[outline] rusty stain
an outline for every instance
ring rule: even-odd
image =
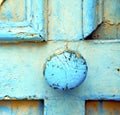
[[[39,104],[43,102],[42,101],[32,100],[33,101],[29,100],[25,100],[19,101],[21,100],[14,101],[8,100],[10,101],[0,101],[0,106],[3,106],[3,109],[2,110],[6,112],[5,113],[7,112],[4,110],[4,107],[7,107],[12,110],[12,112],[16,114],[17,115],[22,115],[24,114],[29,115],[27,114],[32,115],[33,115],[33,113],[36,115],[38,114],[40,110],[38,110],[42,108],[39,108]],[[42,107],[41,105],[40,107]]]
[[[92,33],[92,37],[96,39],[104,39],[108,40],[108,39],[110,40],[115,39],[113,40],[118,39],[119,39],[120,35],[119,33],[120,25],[118,24],[119,25],[113,24],[109,24],[108,22],[104,22],[96,29],[97,30]]]
[[[24,32],[20,32],[17,34],[24,34]]]
[[[36,35],[34,34],[29,34],[22,32],[17,33],[19,34],[29,36],[35,37],[34,36]]]
[[[26,36],[30,36],[34,37],[36,35],[34,34],[29,34]]]
[[[120,101],[87,101],[86,104],[86,114],[84,115],[94,115],[101,114],[104,115],[102,114],[107,115],[116,115],[120,114],[120,108],[119,110],[120,106]]]
[[[66,44],[66,48],[68,51],[69,42],[67,42]]]
[[[0,5],[1,7],[6,0],[0,0]]]
[[[31,34],[31,36],[36,36],[33,34]]]
[[[99,27],[98,25],[99,29],[98,27],[96,30],[92,35],[93,38],[98,39],[96,38],[105,39],[119,39],[120,37],[119,31],[120,29],[120,25],[119,27],[120,23],[120,14],[118,8],[119,10],[119,0],[114,2],[113,4],[112,2],[108,0],[104,0],[103,7],[104,7],[103,10],[104,8],[103,12],[103,16],[102,25],[101,23]],[[99,34],[100,36],[97,35]],[[117,16],[114,16],[115,15]]]

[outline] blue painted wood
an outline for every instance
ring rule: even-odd
[[[71,91],[59,92],[49,87],[44,78],[43,73],[43,65],[46,61],[46,58],[57,49],[66,46],[66,42],[48,42],[47,44],[39,43],[32,43],[10,44],[0,44],[0,96],[0,100],[17,99],[19,100],[24,99],[44,99],[45,101],[44,111],[47,115],[49,111],[51,115],[56,112],[62,111],[61,112],[65,111],[67,113],[71,112],[72,114],[74,111],[72,108],[76,107],[75,110],[80,110],[75,114],[77,115],[77,113],[83,112],[84,109],[82,105],[81,100],[98,99],[115,100],[120,100],[120,89],[119,91],[120,83],[119,85],[120,74],[119,70],[120,66],[119,59],[120,55],[119,50],[120,48],[119,41],[116,43],[111,42],[109,43],[104,43],[107,41],[96,41],[92,40],[94,41],[89,41],[73,42],[69,43],[68,48],[72,50],[76,50],[78,52],[83,55],[86,60],[89,70],[86,79],[83,84],[79,87]],[[79,102],[78,106],[75,106],[77,102],[78,104]],[[49,105],[47,107],[47,100]],[[64,100],[66,102],[63,104]],[[67,104],[69,105],[67,108]],[[73,105],[72,107],[72,101]],[[49,101],[52,100],[54,101]],[[73,100],[75,101],[74,103]],[[59,101],[58,103],[56,102]],[[69,112],[68,110],[69,107]]]
[[[13,5],[13,2],[8,0],[9,1],[5,1],[4,4],[2,4],[0,11],[1,12],[0,25],[0,41],[10,41],[8,42],[21,41],[41,41],[46,40],[46,23],[45,10],[46,4],[44,0],[24,0],[26,1],[22,0],[21,1],[17,0]],[[19,11],[16,7],[20,7],[19,6],[21,7]],[[15,9],[17,10],[14,10]]]
[[[34,100],[32,101],[28,100],[30,101],[26,100],[18,101],[19,100],[13,101],[14,100],[10,101],[0,101],[0,115],[43,115],[44,110],[43,112],[43,110],[42,101],[36,101]]]
[[[104,0],[104,4],[103,7],[104,5],[103,11],[104,17],[103,15],[104,19],[103,22],[99,27],[93,34],[92,37],[95,39],[108,39],[106,40],[110,39],[108,40],[113,39],[119,39],[120,37],[120,23],[119,25],[120,21],[120,12],[119,14],[120,8],[120,1],[118,0],[116,0],[114,3],[114,0],[108,1],[110,0]]]
[[[12,111],[10,107],[11,107],[11,103],[9,101],[5,102],[1,101],[0,104],[0,114],[3,115],[11,115],[11,111]]]
[[[111,101],[101,100],[97,101],[99,100],[95,101],[87,101],[86,104],[86,114],[84,115],[119,115],[120,113],[120,108],[119,110],[120,106],[120,101],[115,101],[109,100]]]
[[[120,89],[119,91],[120,83],[120,62],[119,64],[120,54],[119,50],[120,48],[120,39],[115,40],[111,41],[104,40],[106,41],[99,40],[74,42],[70,42],[68,46],[69,49],[74,50],[83,55],[86,60],[89,69],[86,80],[84,82],[81,86],[73,90],[63,92],[59,92],[49,87],[46,82],[43,75],[43,65],[46,61],[46,59],[52,53],[58,49],[66,46],[66,42],[62,42],[48,41],[46,45],[46,43],[32,43],[10,44],[0,44],[0,100],[12,100],[30,99],[28,100],[37,99],[44,99],[45,101],[44,111],[45,115],[49,114],[53,115],[57,113],[57,115],[61,114],[66,114],[70,115],[71,113],[74,115],[82,114],[83,115],[85,114],[84,101],[87,100],[120,100]],[[48,24],[44,18],[47,19],[46,14],[43,17],[43,11],[41,10],[37,13],[36,10],[39,9],[43,9],[44,3],[42,0],[26,0],[27,5],[26,10],[27,13],[25,17],[27,19],[19,22],[21,18],[19,18],[19,21],[14,18],[9,20],[13,20],[17,22],[8,21],[9,15],[6,20],[0,20],[1,26],[0,30],[2,35],[1,40],[6,41],[14,41],[29,40],[27,41],[41,40],[41,34],[43,38],[46,33],[47,23],[48,25],[48,35],[49,40],[77,40],[82,39],[87,36],[101,23],[102,19],[102,0],[97,1],[95,0],[83,2],[79,0],[73,1],[74,0],[67,1],[69,0],[63,1],[49,0],[48,7]],[[105,19],[108,19],[108,17],[113,20],[114,18],[113,14],[119,10],[114,7],[112,11],[112,15],[110,16],[105,15]],[[3,106],[3,109],[8,113],[12,111],[8,108]],[[9,2],[7,2],[0,8],[2,8]],[[118,25],[119,18],[119,14],[118,16],[117,23]],[[115,6],[116,2],[115,1],[113,6]],[[83,18],[83,16],[87,17],[89,18]],[[105,5],[109,2],[106,1]],[[99,5],[101,7],[95,7]],[[98,15],[98,9],[100,12]],[[85,27],[83,23],[87,25]],[[82,33],[86,32],[85,35]],[[13,2],[7,0],[11,3]],[[38,18],[42,20],[37,20]],[[39,107],[36,109],[39,110]]]
[[[69,98],[66,98],[62,100],[60,99],[56,101],[57,100],[46,100],[45,103],[45,109],[44,107],[45,111],[44,115],[85,115],[85,102],[81,100],[77,99],[79,100],[76,100],[72,99],[74,100],[69,100]]]
[[[48,39],[53,40],[80,40],[78,39],[83,38],[82,31],[83,26],[82,23],[82,0],[50,0],[48,6],[48,22],[49,20],[48,26],[48,30],[49,34],[48,35]]]
[[[92,33],[97,27],[100,23],[101,24],[103,17],[103,0],[84,0],[83,3],[83,36],[86,37]]]
[[[104,15],[105,19],[104,20],[105,22],[113,25],[113,24],[118,25],[119,25],[120,21],[120,12],[119,14],[120,8],[120,4],[119,6],[120,2],[119,0],[116,0],[114,3],[114,0],[109,1],[105,0],[104,5]]]
[[[75,41],[86,38],[87,36],[91,34],[102,21],[103,15],[103,1],[101,0],[64,0],[66,1],[62,0],[57,1],[55,0],[50,0],[48,6],[48,22],[49,20],[48,27],[48,39],[53,40],[60,40]]]
[[[82,84],[86,77],[87,71],[87,67],[85,59],[78,53],[74,51],[68,50],[60,50],[58,51],[56,52],[58,53],[54,53],[50,58],[49,57],[45,65],[44,72],[44,76],[46,80],[50,86],[51,87],[58,90],[62,90],[61,91],[73,89],[77,87]]]
[[[103,5],[101,0],[90,0],[92,1],[84,0],[85,1],[80,0],[72,1],[74,0],[69,0],[63,1],[65,0],[58,1],[54,0],[50,1],[45,0],[23,0],[20,2],[17,0],[14,4],[10,1],[5,1],[5,3],[1,5],[1,9],[0,10],[1,14],[0,23],[0,40],[3,41],[13,41],[11,42],[18,41],[40,41],[47,40],[47,38],[50,40],[67,40],[69,41],[74,40],[74,41],[82,39],[86,37],[92,32],[96,29],[96,28],[102,21],[102,7]],[[15,8],[20,6],[22,8],[18,9],[17,8]],[[13,10],[16,9],[18,10]]]
[[[119,70],[120,66],[119,59],[120,55],[119,51],[120,47],[119,43],[105,43],[101,41],[102,43],[97,42],[97,41],[91,41],[81,42],[83,41],[75,43],[76,42],[71,42],[69,45],[69,49],[74,50],[76,49],[77,52],[83,55],[83,56],[86,60],[89,70],[87,74],[87,76],[83,84],[79,87],[75,89],[68,92],[67,91],[63,92],[59,92],[49,87],[44,78],[43,73],[43,66],[46,61],[47,57],[51,55],[57,49],[61,47],[66,46],[66,42],[49,42],[46,44],[38,43],[34,44],[34,43],[12,44],[1,44],[0,47],[0,85],[0,100],[5,99],[13,98],[14,99],[47,99],[55,99],[62,98],[65,96],[72,99],[77,98],[86,100],[87,99],[120,99],[120,95],[119,86],[120,88],[119,79],[120,74]]]

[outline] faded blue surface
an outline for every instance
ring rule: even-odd
[[[85,99],[113,99],[120,100],[120,88],[119,90],[120,84],[119,85],[120,78],[120,74],[119,70],[120,66],[119,59],[120,55],[119,51],[120,47],[119,43],[105,43],[107,44],[102,43],[102,44],[92,42],[85,41],[87,42],[79,42],[79,47],[76,51],[83,55],[87,63],[89,70],[87,74],[87,76],[85,80],[81,86],[75,89],[65,93],[59,92],[49,87],[44,78],[43,73],[43,66],[46,61],[47,57],[51,55],[56,49],[65,45],[65,42],[48,42],[47,44],[39,43],[34,44],[34,43],[12,44],[1,44],[0,47],[0,99],[6,99],[6,97],[10,98],[25,99],[25,98],[32,99],[43,99],[50,98],[48,99],[64,98],[64,96],[71,98],[87,100]],[[70,49],[72,49],[76,48],[77,44],[78,43],[70,43]]]
[[[77,43],[73,42],[69,43],[69,49],[73,50],[76,49],[76,51],[83,55],[87,63],[89,70],[86,78],[84,82],[78,87],[74,89],[69,91],[59,92],[49,87],[44,78],[43,73],[43,66],[46,61],[47,57],[51,55],[57,49],[66,45],[66,42],[56,42],[38,43],[34,43],[4,44],[0,44],[0,100],[7,99],[19,99],[17,100],[26,99],[30,100],[35,99],[44,99],[45,103],[44,110],[46,114],[44,115],[53,115],[54,112],[59,113],[56,115],[61,115],[60,111],[64,110],[67,113],[71,113],[75,112],[75,115],[79,115],[76,113],[83,113],[80,115],[84,115],[84,105],[82,104],[86,100],[120,100],[120,73],[119,71],[120,65],[119,61],[120,57],[120,53],[119,49],[120,49],[119,41],[116,43],[105,43],[101,41],[102,43],[92,40],[94,41],[82,41]],[[75,106],[77,102],[79,106],[75,107]],[[71,104],[72,105],[67,107],[67,104]],[[64,100],[66,102],[63,104]],[[74,107],[76,109],[71,109]],[[81,100],[83,101],[81,104]],[[70,110],[67,108],[71,108]]]
[[[101,0],[52,0],[49,2],[48,9],[48,22],[49,20],[48,26],[48,30],[49,34],[48,35],[48,39],[53,40],[60,40],[73,41],[77,41],[85,38],[93,32],[102,21],[103,15],[103,1]]]
[[[45,15],[45,1],[43,0],[34,0],[36,1],[30,0],[25,0],[24,2],[22,1],[16,1],[15,4],[13,4],[9,1],[5,1],[3,5],[1,7],[1,12],[5,13],[7,15],[2,15],[3,17],[2,21],[0,18],[0,41],[7,41],[11,42],[20,41],[41,41],[46,40],[46,18],[44,17]],[[24,7],[22,9],[20,5],[21,10],[14,10],[19,3],[19,5],[23,4]],[[24,18],[21,20],[19,20],[19,18]],[[12,14],[12,13],[16,15],[15,16],[13,15]],[[9,8],[6,8],[7,7]]]
[[[34,0],[36,1],[30,0],[24,0],[26,1],[21,0],[21,1],[17,0],[13,5],[11,1],[5,1],[3,5],[1,6],[2,10],[0,10],[2,15],[0,15],[0,26],[0,41],[7,41],[11,42],[16,41],[41,41],[49,39],[50,40],[58,40],[77,41],[85,38],[90,34],[91,34],[102,21],[102,9],[101,4],[102,4],[101,0],[83,0],[85,1],[79,0],[74,0],[76,1],[70,0],[65,0],[67,1],[62,0],[58,1],[54,0],[50,1],[44,0]],[[19,10],[15,7],[20,7],[17,5],[20,5],[21,10]],[[100,16],[96,14],[101,14],[101,16]]]
[[[55,56],[55,53],[51,59],[46,62],[44,73],[44,76],[50,86],[55,89],[61,90],[74,89],[76,87],[77,87],[85,80],[87,72],[87,66],[85,61],[80,54],[77,54],[77,52],[69,51],[70,50],[66,51],[61,52],[63,53],[57,54]]]
[[[45,43],[22,43],[0,44],[0,100],[20,100],[24,99],[35,100],[39,100],[44,99],[44,115],[59,115],[63,114],[70,115],[85,115],[85,100],[120,100],[120,40],[115,38],[116,39],[112,41],[104,40],[106,41],[98,40],[88,40],[76,42],[69,42],[68,49],[74,50],[78,52],[83,55],[86,61],[89,68],[86,79],[80,86],[75,89],[71,90],[67,90],[63,92],[59,92],[49,87],[44,78],[43,73],[43,65],[46,61],[47,57],[51,55],[55,50],[60,48],[66,46],[66,42],[54,41],[50,40],[59,40],[74,41],[82,39],[86,37],[102,22],[103,14],[107,23],[119,25],[120,19],[119,11],[119,6],[115,6],[119,3],[119,0],[116,2],[112,0],[112,2],[106,0],[104,4],[103,0],[49,0],[48,1],[46,9],[46,0],[17,0],[21,3],[25,1],[25,16],[24,12],[18,14],[23,14],[25,18],[15,19],[10,16],[12,15],[3,15],[9,17],[2,20],[0,15],[0,41],[34,41],[36,40],[41,41],[48,37],[49,42]],[[79,84],[78,79],[73,79],[72,80],[72,76],[67,77],[74,82],[71,83],[69,88],[74,85],[77,80],[77,84]],[[62,75],[62,77],[66,76],[63,70],[58,73],[55,70],[56,76]],[[1,106],[8,114],[10,110],[6,106]],[[59,64],[60,61],[53,56],[53,62]],[[4,7],[11,0],[6,0],[6,2],[3,6],[5,9],[6,14],[10,12],[6,12],[7,8]],[[66,74],[73,74],[75,73],[65,68],[65,72],[67,70]],[[61,80],[61,86],[65,86],[66,81]],[[38,106],[37,110],[43,111],[43,109]],[[66,63],[64,64],[60,63],[60,65],[65,65],[69,67],[66,68],[70,68]],[[107,30],[106,34],[109,34],[110,30]],[[106,7],[108,8],[103,8],[103,3]],[[118,26],[116,31],[120,31],[119,30]],[[73,76],[77,77],[78,73]],[[59,57],[63,60],[63,56]],[[75,64],[71,63],[74,61],[70,61],[70,64]],[[10,9],[11,4],[8,4]],[[117,12],[117,16],[113,16],[116,14]],[[16,17],[13,14],[12,17]],[[68,87],[68,81],[67,83],[67,89]],[[1,14],[4,12],[0,12]]]

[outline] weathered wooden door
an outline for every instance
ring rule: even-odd
[[[120,61],[120,0],[48,0],[0,0],[0,101],[0,115],[119,115],[120,113],[119,107],[120,107]],[[76,63],[78,59],[83,59],[78,63]]]

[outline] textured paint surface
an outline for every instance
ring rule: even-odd
[[[103,0],[83,0],[83,33],[84,37],[85,37],[92,33],[93,31],[94,30],[95,30],[98,25],[101,24],[103,16]]]
[[[13,42],[18,41],[40,41],[47,40],[47,38],[50,40],[65,40],[69,41],[74,40],[74,41],[82,39],[86,37],[94,31],[98,25],[102,22],[103,14],[103,1],[101,0],[90,0],[92,1],[87,0],[81,1],[83,0],[65,0],[67,1],[62,0],[58,1],[54,0],[48,0],[50,1],[44,0],[33,0],[21,0],[22,1],[17,0],[13,5],[12,1],[7,0],[1,5],[0,14],[0,41],[9,41]],[[17,7],[21,6],[20,7],[22,8],[15,8]],[[13,9],[18,9],[16,10]]]
[[[87,72],[87,66],[84,58],[78,53],[74,51],[66,50],[60,51],[60,50],[55,54],[52,55],[54,56],[51,56],[49,60],[48,59],[45,65],[45,67],[44,74],[45,78],[50,86],[55,89],[62,90],[66,90],[73,89],[77,87],[85,80]]]
[[[62,112],[70,113],[74,113],[74,115],[78,115],[80,112],[80,115],[84,115],[84,105],[80,102],[85,100],[92,99],[98,100],[104,99],[108,100],[112,99],[116,100],[120,100],[120,91],[119,89],[120,85],[119,80],[120,82],[120,70],[119,72],[120,65],[119,61],[120,57],[120,50],[119,52],[120,47],[119,42],[111,41],[107,43],[107,41],[98,41],[93,40],[93,41],[70,42],[67,49],[75,50],[81,54],[86,60],[89,70],[86,78],[82,85],[79,87],[70,91],[60,92],[53,89],[49,87],[44,78],[43,73],[43,66],[46,61],[47,57],[48,57],[55,51],[60,48],[66,47],[66,42],[57,42],[53,41],[45,43],[34,43],[4,44],[0,44],[0,100],[7,99],[19,99],[17,100],[26,99],[45,99],[45,104],[44,109],[45,115],[53,114],[56,112],[60,115],[59,111],[63,110]],[[69,111],[65,108],[64,104],[69,104]],[[78,103],[79,106],[71,106],[72,100],[74,104]],[[78,112],[74,112],[73,107],[75,107]],[[66,102],[63,104],[64,100]],[[48,101],[48,106],[46,105]],[[59,101],[59,103],[56,102]]]
[[[56,101],[57,100],[46,100],[45,103],[45,113],[43,114],[48,115],[85,115],[85,110],[84,105],[85,107],[85,102],[81,100],[77,99],[79,100],[70,99],[68,98],[64,98],[63,100],[60,99]]]
[[[26,98],[31,99],[39,99],[43,98],[45,99],[46,97],[55,99],[56,98],[60,96],[61,98],[65,95],[61,91],[61,93],[49,87],[46,82],[43,76],[43,66],[46,61],[47,57],[48,57],[57,49],[61,47],[65,47],[67,43],[63,42],[56,42],[52,41],[54,42],[40,43],[32,43],[10,44],[1,44],[0,47],[0,85],[0,99],[4,99],[4,97],[22,99]],[[99,98],[106,98],[119,99],[120,93],[119,88],[120,72],[117,70],[120,68],[119,57],[120,59],[120,54],[119,50],[120,48],[119,41],[116,43],[111,43],[113,42],[108,43],[93,41],[82,41],[77,43],[71,42],[68,47],[72,50],[75,50],[81,54],[86,60],[89,70],[86,79],[82,85],[76,89],[72,90],[73,91],[68,92],[69,97],[70,95],[77,98],[87,99],[92,98],[90,99]]]
[[[48,21],[49,21],[48,25],[48,29],[49,35],[48,33],[48,38],[54,40],[80,40],[78,39],[83,38],[82,31],[83,26],[82,23],[82,1],[80,0],[49,0],[49,4],[48,8],[49,12],[48,13]]]
[[[43,72],[43,65],[46,61],[46,58],[52,54],[52,53],[60,48],[65,48],[66,42],[51,41],[40,43],[36,43],[0,44],[0,100],[13,100],[30,99],[28,100],[37,99],[45,99],[44,114],[47,115],[53,115],[57,113],[57,115],[61,115],[61,113],[67,115],[71,115],[71,113],[74,115],[85,115],[85,100],[120,100],[120,60],[120,40],[118,39],[120,35],[119,21],[119,0],[113,1],[104,0],[104,8],[103,8],[102,0],[96,1],[100,3],[100,6],[96,2],[84,0],[86,6],[82,5],[79,0],[69,2],[68,0],[64,1],[62,0],[64,4],[60,1],[50,0],[50,3],[48,0],[48,23],[46,23],[47,16],[44,15],[43,6],[44,2],[41,0],[26,0],[27,9],[26,20],[19,22],[24,16],[22,13],[18,21],[14,16],[14,22],[8,22],[4,23],[4,20],[1,20],[0,25],[0,35],[1,33],[0,41],[17,41],[24,40],[28,41],[41,40],[45,38],[46,30],[48,24],[48,36],[49,40],[78,40],[81,36],[81,22],[81,18],[83,18],[81,15],[81,7],[85,7],[88,12],[84,12],[84,14],[90,14],[90,10],[93,17],[89,19],[89,15],[86,22],[86,27],[83,28],[89,30],[88,33],[102,21],[102,11],[104,10],[104,20],[103,21],[107,21],[107,25],[101,24],[103,32],[101,32],[102,37],[107,39],[113,36],[114,40],[90,40],[75,42],[69,42],[68,48],[76,51],[83,55],[86,60],[89,70],[86,79],[83,84],[79,87],[70,91],[59,92],[49,87],[44,79]],[[9,0],[8,0],[2,4],[1,8],[4,9],[4,5],[5,6]],[[9,113],[10,109],[3,106],[3,109]],[[57,25],[56,28],[52,27],[52,24]],[[56,19],[59,21],[54,21],[58,15],[61,15]],[[102,105],[100,102],[100,110],[102,111],[101,107]],[[98,8],[96,10],[95,4]],[[88,5],[87,2],[92,4]],[[108,3],[112,1],[112,4]],[[97,13],[99,9],[100,13]],[[95,17],[101,17],[96,19]],[[60,28],[60,32],[55,30],[59,30]],[[5,21],[9,19],[6,18]],[[108,23],[109,21],[113,23]],[[98,33],[97,37],[100,35]],[[54,8],[56,9],[54,12]],[[72,13],[71,15],[70,10]],[[7,103],[4,104],[7,105]]]
[[[109,2],[109,0],[105,0],[104,5],[104,20],[109,23],[112,24],[116,24],[116,25],[120,23],[120,12],[119,14],[120,8],[120,0],[116,0],[114,3],[114,0],[110,0]]]
[[[102,21],[102,4],[102,0],[57,0],[49,0],[48,9],[48,22],[49,20],[48,27],[48,39],[57,40],[74,40],[74,41],[82,39],[86,37],[92,32],[94,31],[98,24],[99,25]]]
[[[0,115],[43,115],[42,106],[42,102],[40,101],[27,101],[23,100],[25,101],[0,101]]]
[[[119,115],[120,113],[120,101],[87,101],[86,104],[86,114],[84,115]]]
[[[25,15],[26,11],[25,9],[26,5],[25,7],[26,3],[25,4],[26,0],[20,0],[22,1],[18,0],[16,0],[13,4],[13,1],[9,0],[4,0],[1,5],[0,10],[0,21],[7,22],[8,21],[9,22],[13,21],[11,22],[17,22],[26,20],[25,19]]]
[[[112,0],[104,0],[104,4],[103,7],[104,5],[103,13],[104,11],[103,15],[104,13],[103,23],[96,29],[98,30],[94,32],[92,36],[93,38],[98,39],[119,39],[120,37],[120,11],[119,13],[120,9],[120,0],[114,0],[116,1]]]
[[[45,17],[46,7],[46,0],[17,0],[13,3],[14,2],[10,0],[6,0],[2,5],[1,3],[0,12],[0,41],[7,41],[11,42],[20,41],[41,41],[46,40],[46,22],[47,18]]]

